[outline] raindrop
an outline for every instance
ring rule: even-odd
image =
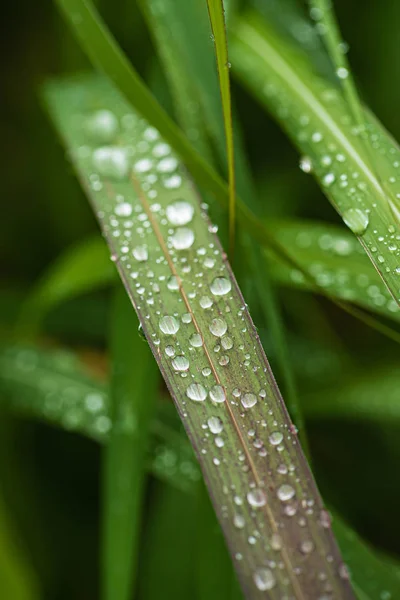
[[[344,67],[339,67],[336,72],[337,76],[341,79],[345,79],[348,77],[349,73],[348,69]]]
[[[169,345],[165,348],[165,352],[167,356],[172,357],[175,355],[175,350],[173,346]]]
[[[172,367],[177,371],[187,371],[189,368],[189,360],[184,356],[176,356],[172,361]]]
[[[221,403],[225,401],[226,397],[225,392],[223,387],[219,385],[214,385],[211,389],[209,393],[211,400],[217,403]]]
[[[119,180],[124,179],[129,175],[129,163],[126,151],[122,148],[114,146],[105,146],[97,149],[93,152],[93,164],[100,174],[107,178]]]
[[[202,296],[200,299],[200,306],[204,309],[210,308],[213,304],[213,301],[207,296]]]
[[[190,248],[193,244],[195,238],[194,233],[190,228],[180,227],[175,232],[171,238],[172,246],[177,250],[181,250]]]
[[[116,205],[115,209],[115,213],[117,216],[124,217],[129,217],[132,213],[132,205],[127,202],[123,202],[121,203]]]
[[[213,281],[210,287],[211,292],[216,296],[221,296],[226,294],[230,292],[232,286],[230,280],[229,280],[224,277],[218,277],[213,280]]]
[[[233,520],[235,528],[242,529],[245,525],[245,520],[243,516],[241,515],[235,515]]]
[[[140,262],[144,262],[148,260],[148,251],[146,247],[147,246],[138,246],[133,249],[132,253],[135,259]]]
[[[349,227],[354,234],[359,235],[363,235],[368,227],[369,222],[369,218],[367,213],[357,208],[350,208],[343,213],[343,220],[345,224]]]
[[[176,201],[167,206],[166,213],[168,219],[171,224],[175,226],[180,226],[185,225],[191,221],[194,213],[194,209],[192,205],[185,201]]]
[[[165,334],[168,335],[172,335],[176,334],[180,327],[179,323],[175,317],[166,315],[168,316],[166,316],[162,317],[159,322],[159,326],[161,331]]]
[[[228,336],[224,336],[221,340],[222,347],[226,350],[228,350],[232,348],[233,347],[233,343],[232,339]]]
[[[283,438],[283,436],[281,432],[276,432],[278,431],[271,433],[270,437],[269,435],[269,440],[272,445],[278,445],[282,442]]]
[[[190,344],[194,347],[201,347],[203,344],[203,340],[200,334],[196,333],[195,333],[191,335],[189,339]]]
[[[288,484],[282,484],[278,489],[277,493],[278,497],[281,501],[285,502],[293,498],[295,494],[295,491],[293,487]]]
[[[217,337],[221,337],[226,333],[227,329],[227,325],[225,321],[224,320],[219,318],[214,318],[211,322],[209,329],[212,334]]]
[[[175,291],[179,290],[179,285],[178,280],[176,276],[172,275],[168,280],[167,284],[167,288],[171,291]]]
[[[254,394],[250,393],[247,393],[241,398],[241,402],[244,408],[250,408],[254,406],[257,402],[257,398]]]
[[[161,173],[170,173],[174,171],[177,167],[178,166],[178,162],[176,158],[172,157],[168,157],[163,159],[159,162],[157,166],[157,170]]]
[[[186,390],[186,394],[191,400],[196,401],[203,401],[206,399],[207,395],[206,389],[200,384],[196,383],[192,383]]]
[[[118,121],[115,115],[110,110],[99,110],[89,118],[86,124],[86,132],[92,139],[100,143],[108,143],[113,141],[118,131]]]
[[[192,315],[189,313],[184,313],[181,318],[182,322],[186,324],[188,324],[192,322]]]
[[[210,417],[207,422],[208,426],[212,434],[218,434],[222,432],[223,428],[223,424],[222,420],[218,417],[213,416],[215,417]]]
[[[302,157],[299,164],[301,170],[305,173],[311,173],[312,169],[312,162],[310,157],[304,156],[306,157]]]
[[[332,173],[328,173],[323,177],[322,181],[324,185],[328,187],[334,183],[335,179],[335,175]]]
[[[208,377],[211,373],[212,372],[210,368],[206,367],[202,369],[202,375],[206,377]]]
[[[300,551],[304,554],[309,554],[313,551],[314,547],[314,543],[310,540],[306,540],[300,543]]]
[[[264,506],[266,503],[266,496],[264,492],[264,491],[259,488],[256,488],[252,490],[247,494],[247,499],[249,503],[252,507],[257,508]]]
[[[143,158],[135,163],[134,166],[135,171],[139,173],[145,173],[151,170],[152,166],[152,160],[151,160],[147,158]]]
[[[256,586],[260,591],[264,591],[271,590],[274,586],[276,581],[273,572],[269,569],[262,567],[256,569],[253,576],[254,582]]]

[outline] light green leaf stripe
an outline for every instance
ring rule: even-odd
[[[265,579],[275,594],[292,594],[300,600],[323,593],[329,582],[338,598],[353,598],[350,585],[338,575],[341,562],[332,534],[319,520],[323,507],[262,349],[255,329],[205,210],[184,170],[156,130],[134,114],[124,100],[102,78],[91,78],[48,85],[46,94],[51,114],[62,136],[110,245],[111,252],[198,457],[244,591],[248,598],[265,598]],[[254,529],[260,532],[259,544],[249,546],[247,537]],[[115,123],[112,136],[99,110],[109,111],[107,123]],[[284,508],[296,501],[296,519]],[[270,569],[270,560],[282,561],[283,569]],[[311,497],[315,506],[312,515],[306,508]],[[243,527],[235,527],[235,519],[239,514]],[[87,125],[94,120],[96,127],[88,132]],[[306,554],[308,569],[301,568]],[[325,561],[326,554],[332,555],[332,562]],[[321,582],[321,570],[327,575]]]

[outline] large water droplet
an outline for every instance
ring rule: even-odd
[[[159,162],[157,166],[157,170],[161,173],[170,173],[174,171],[177,167],[178,166],[178,162],[176,158],[174,157],[168,157],[163,159]]]
[[[353,233],[357,235],[363,235],[368,227],[369,221],[369,217],[367,213],[357,208],[350,208],[343,213],[343,220]]]
[[[117,204],[115,208],[115,214],[118,216],[125,217],[129,217],[132,213],[132,207],[130,203],[126,202],[122,202],[118,204]]]
[[[192,400],[195,401],[203,401],[206,399],[207,395],[206,389],[202,385],[197,383],[190,384],[186,391],[186,395]]]
[[[186,357],[181,355],[182,356],[176,356],[172,361],[172,367],[177,371],[185,371],[189,369],[189,361]]]
[[[280,500],[285,502],[293,498],[295,494],[295,491],[293,487],[288,484],[283,484],[278,488],[277,493],[278,497]]]
[[[223,428],[223,424],[222,420],[218,417],[213,416],[215,417],[210,417],[207,422],[208,426],[210,430],[213,434],[218,434],[222,432]]]
[[[194,213],[194,209],[192,205],[185,201],[176,201],[167,206],[166,213],[168,219],[171,224],[175,226],[180,226],[185,225],[191,221]]]
[[[266,496],[263,490],[259,488],[253,488],[247,495],[247,499],[249,503],[252,507],[257,508],[264,506],[266,503]]]
[[[226,398],[225,392],[223,387],[219,385],[214,385],[211,389],[209,393],[211,400],[215,402],[220,403],[225,402]]]
[[[107,178],[119,180],[127,178],[129,171],[129,160],[126,151],[122,148],[114,146],[105,146],[96,149],[93,153],[93,164],[96,170],[102,175]]]
[[[280,432],[277,431],[270,434],[272,435],[269,436],[269,440],[272,445],[278,445],[282,442],[283,438],[283,434]]]
[[[165,334],[168,335],[172,335],[176,334],[179,329],[179,322],[175,317],[166,315],[168,316],[166,316],[162,317],[159,322],[159,326],[161,331]]]
[[[189,341],[192,347],[200,347],[203,345],[203,341],[202,337],[199,333],[195,333],[190,336]]]
[[[132,250],[132,254],[136,260],[140,262],[144,262],[148,260],[148,251],[146,247],[147,246],[137,246]]]
[[[254,406],[257,402],[257,398],[254,394],[250,393],[245,393],[241,399],[241,402],[244,408],[250,408]]]
[[[218,318],[216,318],[211,321],[211,323],[209,327],[210,331],[213,335],[217,337],[221,337],[225,334],[227,330],[227,326],[226,322],[222,319]]]
[[[86,125],[86,132],[91,138],[99,143],[109,143],[113,141],[118,131],[118,121],[115,115],[110,110],[99,110],[88,119]]]
[[[221,296],[226,294],[230,292],[232,286],[230,280],[229,280],[224,277],[216,277],[211,284],[210,289],[212,293],[216,296]]]
[[[183,227],[179,227],[171,237],[171,241],[175,249],[180,250],[186,249],[190,248],[193,244],[195,238],[193,230],[189,228]]]
[[[271,590],[274,586],[276,582],[275,576],[271,570],[267,568],[261,567],[256,569],[253,576],[254,582],[256,586],[260,591],[264,591]]]

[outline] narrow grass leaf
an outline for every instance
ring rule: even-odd
[[[226,36],[224,9],[223,0],[207,0],[208,9],[213,36],[219,80],[219,84],[222,104],[225,135],[226,141],[226,152],[228,167],[229,197],[229,245],[231,258],[233,256],[235,232],[235,173],[234,150],[232,115],[229,69],[230,65],[228,58],[228,48]]]
[[[114,259],[198,457],[244,591],[248,598],[263,597],[267,588],[299,598],[322,594],[329,583],[339,598],[352,598],[349,582],[340,577],[340,558],[330,531],[320,523],[323,507],[240,292],[211,225],[184,170],[156,130],[136,115],[121,97],[101,78],[91,78],[47,85],[47,97],[51,114],[63,138],[109,243]],[[119,124],[118,140],[112,145],[88,138],[83,126],[87,118],[95,116],[100,104],[102,108],[111,111]],[[246,536],[256,528],[265,542],[249,546]],[[282,560],[283,570],[271,569],[269,560]],[[238,513],[244,521],[244,527],[235,528],[234,519]],[[311,497],[314,504],[312,515],[304,508]],[[324,581],[318,576],[322,570],[327,575]],[[298,569],[307,559],[307,569]],[[332,562],[326,561],[326,554],[332,555]]]
[[[352,234],[342,227],[321,222],[296,220],[283,220],[269,223],[280,243],[284,245],[289,255],[293,256],[304,271],[308,272],[318,287],[312,286],[310,281],[304,278],[303,272],[297,269],[288,267],[287,263],[274,257],[273,253],[265,251],[265,255],[272,265],[272,274],[275,280],[285,285],[294,286],[313,291],[324,291],[331,296],[353,303],[361,307],[399,322],[400,318],[400,309],[366,256],[362,248]]]
[[[279,36],[253,12],[237,22],[231,44],[232,63],[239,76],[260,101],[270,109],[286,130],[304,155],[300,165],[304,171],[314,173],[325,193],[347,225],[359,239],[373,264],[398,304],[400,296],[400,250],[396,242],[400,231],[397,219],[398,209],[397,187],[399,186],[397,172],[400,165],[397,159],[397,151],[388,151],[391,141],[379,142],[386,136],[366,114],[366,135],[373,148],[373,160],[385,183],[384,189],[369,166],[365,146],[349,114],[346,103],[337,88],[328,82],[316,77],[311,68],[287,41]],[[387,166],[384,172],[380,166],[384,161]]]
[[[88,436],[102,443],[107,441],[111,427],[108,389],[98,379],[88,375],[77,357],[64,351],[44,351],[31,346],[13,346],[0,351],[0,388],[2,405],[20,415],[39,419]],[[193,510],[199,482],[198,467],[188,442],[179,434],[173,435],[166,423],[159,420],[164,416],[159,412],[158,420],[152,424],[152,451],[147,464],[153,474],[171,487],[162,488],[156,496],[157,506],[151,507],[150,531],[145,532],[146,548],[159,548],[154,539],[171,539],[171,525],[175,534],[182,532],[183,558],[191,557],[187,544],[191,545],[195,518]],[[304,407],[308,418],[353,417],[386,421],[400,419],[400,404],[397,392],[399,387],[399,376],[394,368],[371,373],[365,382],[346,383],[343,390],[344,401],[336,407],[337,395],[325,393],[326,403],[321,401],[321,396],[305,396]],[[333,527],[359,597],[374,600],[384,591],[389,598],[396,598],[400,591],[398,570],[368,547],[354,531],[335,514],[333,521]],[[157,572],[166,589],[173,589],[177,596],[187,593],[174,578],[171,570],[164,570],[166,555],[153,556],[152,552],[145,553],[143,569]],[[139,591],[139,597],[148,600],[155,598],[160,589],[155,578],[149,576],[146,583]],[[178,527],[171,520],[171,505],[181,506],[179,513],[186,526]],[[172,544],[171,551],[176,550],[178,545]],[[175,560],[171,567],[180,566]],[[75,390],[69,395],[65,390]],[[183,530],[190,535],[183,537]]]
[[[111,334],[112,365],[110,418],[112,425],[107,443],[103,451],[102,534],[102,596],[104,600],[130,600],[134,588],[138,556],[138,549],[146,470],[145,459],[148,451],[150,427],[155,411],[157,388],[159,380],[157,366],[154,361],[149,348],[138,332],[138,322],[127,296],[122,288],[117,291],[113,311]]]
[[[109,256],[105,242],[98,236],[93,236],[65,251],[59,258],[55,260],[29,294],[23,304],[17,326],[18,331],[26,335],[33,335],[37,332],[44,317],[52,309],[61,303],[91,291],[107,285],[114,276],[115,270]]]

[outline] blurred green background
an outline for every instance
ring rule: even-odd
[[[96,222],[41,105],[39,91],[41,83],[52,76],[87,68],[89,65],[50,0],[31,2],[19,0],[8,5],[2,23],[1,165],[2,181],[0,324],[3,345],[10,340],[21,303],[35,281],[64,249],[97,230]],[[27,562],[20,577],[38,581],[39,597],[50,600],[98,598],[99,447],[85,438],[21,419],[1,410],[0,435],[0,571],[11,577],[10,549]],[[399,423],[373,424],[340,420],[310,422],[308,426],[316,476],[323,493],[365,538],[387,553],[400,554],[400,479],[397,474],[400,456]],[[301,395],[336,389],[338,394],[347,377],[355,377],[397,358],[397,346],[322,299],[287,289],[279,291],[289,333],[289,345]],[[344,36],[351,46],[350,59],[363,97],[395,138],[400,139],[398,100],[400,89],[400,64],[398,53],[400,38],[400,2],[388,0],[366,4],[357,0],[335,0],[335,6]],[[246,145],[265,213],[323,219],[338,223],[338,218],[314,182],[298,170],[298,156],[282,132],[235,82],[233,86],[245,135]],[[82,352],[99,371],[105,371],[111,289],[106,289],[66,303],[47,317],[42,341],[46,344],[67,346]],[[170,107],[164,79],[145,26],[134,1],[99,0],[98,7],[123,48],[166,107]],[[166,494],[165,485],[149,477],[147,484],[147,508],[143,528],[142,555],[146,553],[146,541],[152,530],[154,508]],[[165,544],[172,539],[189,558],[194,551],[196,523],[181,541],[174,527],[165,528]],[[28,597],[17,585],[9,596],[0,579],[0,597],[11,600]],[[266,329],[261,331],[268,356],[274,366],[274,347]],[[195,510],[190,499],[179,500],[182,510]]]

